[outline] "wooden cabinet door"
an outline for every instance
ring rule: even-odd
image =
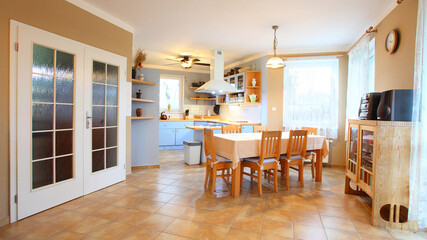
[[[360,141],[359,148],[360,158],[357,177],[358,177],[358,184],[369,196],[373,197],[374,176],[373,171],[374,167],[375,151],[374,144],[375,146],[375,127],[371,126],[367,126],[361,125],[360,128]]]
[[[346,173],[348,177],[356,183],[357,181],[358,164],[359,160],[359,125],[355,124],[349,124],[348,131],[347,151],[346,164]]]

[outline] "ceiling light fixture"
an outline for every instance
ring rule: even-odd
[[[185,69],[191,68],[192,64],[192,60],[182,60],[180,65]]]
[[[277,38],[276,37],[276,31],[278,28],[278,26],[276,25],[272,26],[272,27],[274,31],[274,39],[273,43],[274,57],[270,58],[267,62],[266,66],[267,68],[271,68],[275,69],[277,68],[281,68],[285,67],[285,65],[282,59],[276,56],[276,50],[278,42]]]

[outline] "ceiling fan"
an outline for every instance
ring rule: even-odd
[[[193,64],[196,65],[206,66],[210,66],[210,64],[208,63],[204,63],[200,62],[201,60],[195,57],[188,55],[181,55],[181,56],[174,58],[167,58],[166,60],[174,61],[179,63],[182,68],[187,69],[191,68]]]

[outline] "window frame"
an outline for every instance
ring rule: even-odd
[[[159,86],[159,112],[167,111],[168,110],[167,108],[165,109],[161,108],[160,102],[161,90],[160,88],[162,79],[168,79],[175,80],[179,81],[179,99],[180,101],[179,106],[179,110],[172,110],[168,113],[183,113],[184,103],[184,86],[185,76],[179,75],[166,74],[162,74],[160,75]]]

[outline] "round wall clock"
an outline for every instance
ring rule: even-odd
[[[385,47],[386,51],[390,54],[394,53],[396,51],[399,39],[398,32],[394,29],[390,31],[386,38]]]

